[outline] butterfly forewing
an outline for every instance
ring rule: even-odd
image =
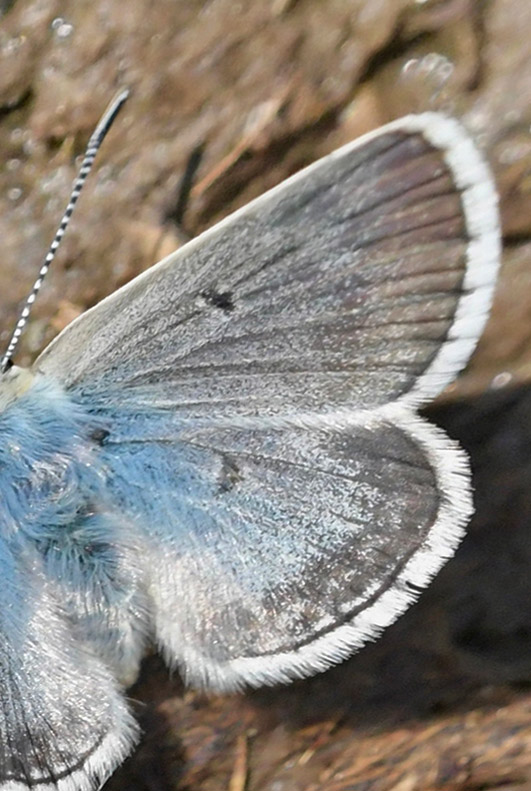
[[[477,197],[478,183],[490,186],[487,172],[474,150],[466,185],[458,186],[447,152],[427,141],[426,129],[438,124],[450,134],[463,134],[452,121],[429,115],[416,118],[404,121],[336,152],[241,210],[81,317],[43,355],[37,365],[70,386],[108,393],[118,387],[116,398],[174,410],[178,418],[281,414],[296,416],[302,411],[366,408],[388,402],[414,389],[426,373],[420,393],[426,397],[450,380],[472,349],[489,307],[498,248],[481,245],[482,261],[477,260],[477,242],[493,236],[494,193]],[[473,326],[457,332],[451,355],[434,365],[457,317],[472,310]],[[477,229],[477,216],[481,215],[487,227]],[[474,283],[465,282],[466,273],[474,273]]]

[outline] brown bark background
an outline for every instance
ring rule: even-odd
[[[237,696],[209,698],[184,690],[155,657],[147,660],[141,681],[130,693],[145,733],[142,745],[108,783],[108,789],[204,791],[397,791],[531,789],[531,392],[527,384],[531,377],[531,3],[527,0],[95,0],[0,0],[0,339],[4,344],[61,215],[75,172],[75,162],[103,108],[118,86],[128,84],[134,92],[105,144],[25,336],[18,363],[28,362],[69,320],[177,246],[183,234],[171,219],[181,175],[193,149],[202,143],[204,154],[183,226],[185,235],[194,235],[294,171],[354,137],[402,114],[434,108],[461,117],[485,152],[499,183],[505,241],[503,270],[491,321],[468,370],[431,414],[472,453],[478,510],[462,546],[417,605],[377,642],[340,667],[302,684]]]

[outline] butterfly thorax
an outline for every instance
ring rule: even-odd
[[[3,536],[20,532],[37,541],[72,524],[91,498],[97,497],[104,484],[103,473],[97,463],[97,444],[91,441],[92,419],[52,380],[24,369],[13,368],[0,378],[0,470],[4,490],[9,492],[9,500],[0,517]]]
[[[33,555],[33,563],[43,573],[61,605],[70,615],[71,625],[78,638],[92,646],[97,654],[108,661],[128,683],[136,668],[141,642],[136,622],[144,617],[145,604],[139,604],[141,578],[135,558],[138,553],[130,523],[114,505],[108,494],[106,469],[101,456],[101,438],[105,433],[97,416],[89,413],[71,396],[50,378],[22,369],[13,368],[0,379],[0,482],[6,499],[0,512],[0,546],[7,546],[15,555],[22,551]]]

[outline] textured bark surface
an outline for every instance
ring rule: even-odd
[[[75,163],[103,107],[118,85],[129,84],[134,92],[105,145],[41,298],[17,361],[28,362],[65,323],[178,245],[294,171],[359,134],[406,113],[438,108],[461,117],[485,151],[499,184],[506,247],[502,275],[491,320],[469,370],[431,414],[469,449],[475,471],[477,511],[464,544],[420,601],[381,640],[350,661],[320,677],[282,689],[210,699],[185,691],[156,658],[147,660],[141,681],[131,693],[146,733],[140,748],[108,784],[108,788],[204,791],[382,791],[522,789],[531,788],[531,498],[531,392],[525,385],[531,378],[531,65],[528,42],[531,31],[530,0],[227,0],[91,0],[0,0],[0,236],[3,248],[0,269],[0,338],[4,343],[60,217],[75,171]],[[172,220],[181,176],[193,149],[202,144],[204,152],[186,216],[179,227]]]

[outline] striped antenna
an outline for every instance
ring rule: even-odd
[[[104,139],[119,111],[129,95],[129,91],[127,89],[120,92],[112,101],[104,113],[89,140],[79,172],[73,186],[69,201],[53,240],[39,272],[38,276],[25,303],[15,327],[13,334],[0,364],[0,373],[5,373],[12,365],[11,360],[22,333],[26,325],[34,302],[52,262],[67,227],[80,194],[98,151]]]

